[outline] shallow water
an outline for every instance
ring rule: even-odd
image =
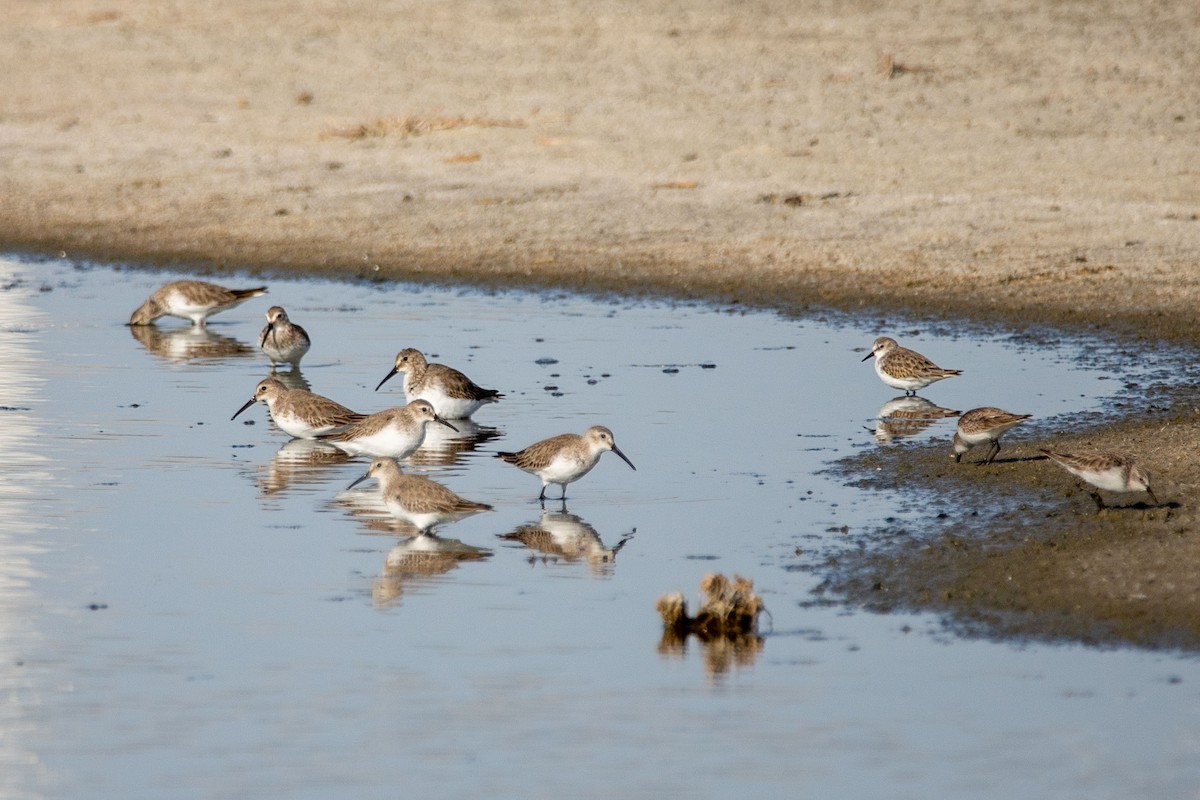
[[[883,325],[551,294],[486,293],[405,286],[271,281],[271,294],[214,318],[204,336],[169,318],[131,336],[127,314],[171,275],[0,259],[0,449],[0,692],[0,788],[6,797],[489,796],[509,797],[718,796],[1194,797],[1200,782],[1200,667],[1190,656],[955,639],[931,616],[881,616],[812,604],[810,565],[843,534],[893,516],[920,521],[925,503],[841,486],[820,470],[859,448],[899,445],[874,417],[894,395],[860,359]],[[261,404],[230,420],[269,369],[254,345],[269,304],[281,304],[315,339],[301,373],[312,389],[364,412],[403,403],[399,378],[373,393],[399,348],[415,346],[508,396],[476,413],[478,431],[417,453],[413,468],[497,509],[441,529],[453,553],[419,554],[380,517],[372,482],[346,492],[368,463],[289,440],[269,423]],[[993,405],[1041,416],[1095,412],[1120,386],[1072,346],[1038,347],[1009,336],[899,325],[886,331],[964,374],[922,392],[948,409]],[[694,606],[698,580],[709,570],[751,576],[771,611],[760,651],[727,663],[693,641],[685,653],[659,653],[658,595],[682,590]],[[568,493],[568,516],[548,501],[545,521],[576,533],[586,556],[551,556],[504,536],[543,522],[538,481],[490,456],[593,423],[609,425],[637,472],[610,454]],[[954,419],[940,419],[914,435],[948,440]]]

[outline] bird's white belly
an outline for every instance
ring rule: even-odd
[[[406,399],[411,402],[417,399],[424,399],[433,406],[437,414],[446,419],[463,419],[467,418],[482,405],[481,401],[464,398],[451,397],[439,387],[433,386],[427,386],[415,392],[406,391]]]

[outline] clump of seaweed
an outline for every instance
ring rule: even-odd
[[[700,588],[705,598],[695,616],[690,616],[682,592],[661,596],[656,606],[663,619],[664,631],[659,647],[660,653],[680,655],[685,651],[688,637],[695,634],[705,648],[708,671],[712,674],[726,672],[731,664],[748,665],[754,662],[763,642],[757,631],[758,615],[766,611],[765,605],[759,596],[753,592],[753,581],[735,574],[732,580],[720,573],[709,573],[700,581]]]

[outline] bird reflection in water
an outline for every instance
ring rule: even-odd
[[[298,367],[291,370],[281,371],[272,370],[267,377],[272,377],[279,381],[288,389],[301,389],[307,391],[312,391],[311,384]]]
[[[257,466],[256,482],[261,496],[266,497],[284,494],[291,490],[324,486],[340,465],[349,461],[351,457],[343,451],[327,443],[308,439],[291,439],[281,446],[268,464]]]
[[[475,451],[482,445],[500,437],[501,433],[496,427],[480,425],[469,419],[455,419],[453,424],[457,431],[438,425],[427,425],[425,438],[418,450],[408,456],[404,463],[412,466],[425,467],[449,467],[463,463],[463,456]]]
[[[625,535],[612,547],[605,547],[597,531],[580,517],[567,511],[565,505],[558,511],[543,509],[540,519],[505,534],[498,534],[498,538],[522,544],[531,551],[529,558],[530,564],[564,562],[569,564],[584,562],[593,575],[608,575],[612,573],[614,562],[617,554],[635,534],[636,530]]]
[[[253,348],[233,337],[219,334],[206,327],[197,326],[162,328],[152,325],[131,325],[129,329],[133,337],[151,354],[171,362],[180,363],[201,360],[221,360],[233,357],[246,357],[254,354]]]
[[[931,401],[916,395],[894,397],[879,409],[875,428],[871,430],[877,443],[888,444],[917,435],[941,419],[958,416],[961,412],[957,410],[941,407]]]
[[[427,533],[400,541],[387,553],[382,573],[372,582],[372,600],[375,607],[390,607],[396,605],[404,592],[434,584],[439,577],[454,570],[463,562],[485,560],[493,554],[491,550],[466,544],[456,539],[447,539]]]

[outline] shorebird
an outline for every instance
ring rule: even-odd
[[[365,419],[366,415],[358,413],[328,398],[303,389],[289,389],[278,378],[266,378],[258,383],[252,396],[230,419],[234,419],[259,400],[266,404],[270,417],[281,430],[295,438],[314,439],[323,434],[334,432]]]
[[[946,369],[940,368],[927,358],[919,353],[901,346],[891,337],[879,337],[873,342],[871,351],[861,361],[876,357],[875,370],[880,379],[890,387],[903,390],[908,394],[915,395],[916,391],[944,378],[960,375],[962,370]]]
[[[951,457],[957,462],[961,461],[962,456],[972,448],[985,442],[989,443],[989,451],[978,464],[990,464],[1000,450],[999,438],[1008,430],[1023,421],[1030,418],[1030,414],[1014,414],[995,407],[980,407],[968,411],[961,416],[957,424],[953,440],[954,453]]]
[[[248,289],[228,289],[212,283],[193,280],[181,280],[168,283],[153,292],[147,300],[131,314],[129,325],[147,325],[164,316],[173,316],[191,320],[194,325],[203,326],[209,316],[234,307],[252,298],[267,293],[267,287],[259,287]]]
[[[376,391],[397,373],[405,373],[403,385],[407,400],[424,399],[429,401],[441,416],[448,419],[464,419],[469,417],[484,404],[496,402],[504,396],[496,390],[481,388],[460,371],[439,363],[429,363],[419,349],[407,348],[397,354],[393,368],[376,387]]]
[[[561,486],[564,499],[567,484],[579,480],[593,468],[604,451],[611,450],[636,471],[635,465],[617,448],[611,430],[602,426],[592,426],[582,435],[566,433],[537,442],[518,452],[498,452],[496,457],[540,478],[543,483],[539,499],[545,501],[545,492],[548,485],[557,484]]]
[[[260,349],[269,357],[273,370],[276,364],[289,363],[293,369],[298,369],[300,360],[310,350],[311,340],[303,327],[291,322],[286,311],[281,306],[272,306],[266,313],[267,324],[261,331],[258,342]]]
[[[1151,488],[1149,474],[1138,466],[1132,457],[1110,452],[1100,452],[1089,454],[1070,454],[1039,448],[1049,459],[1096,489],[1089,493],[1098,506],[1098,511],[1105,508],[1099,489],[1120,493],[1145,491],[1153,503],[1158,504],[1157,499]]]
[[[351,488],[371,478],[376,478],[379,482],[382,499],[389,512],[397,519],[412,524],[423,535],[438,524],[455,521],[485,511],[492,510],[493,506],[464,499],[443,485],[422,476],[405,474],[393,458],[380,458],[373,461],[366,472],[347,487]]]
[[[352,455],[364,455],[404,458],[419,448],[424,440],[427,423],[435,422],[456,431],[459,430],[435,412],[433,406],[426,400],[415,400],[406,406],[390,408],[370,415],[339,430],[319,435],[315,438],[329,442]]]

